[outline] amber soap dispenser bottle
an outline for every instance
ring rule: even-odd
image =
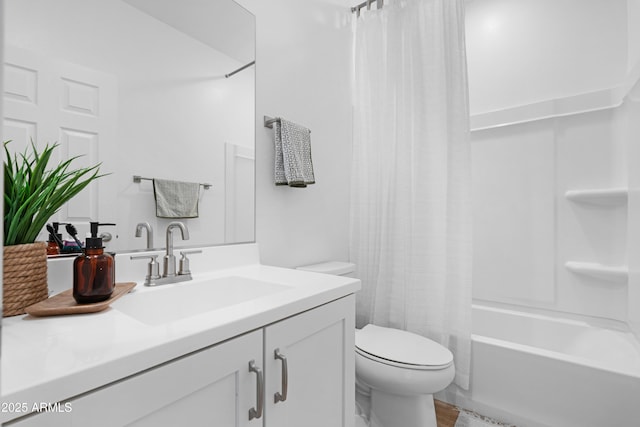
[[[75,258],[73,266],[73,296],[77,303],[82,304],[99,302],[108,299],[111,295],[115,286],[115,267],[114,258],[109,254],[104,252],[102,238],[98,237],[98,227],[105,225],[116,225],[111,223],[106,223],[90,222],[91,237],[87,237],[85,246],[84,253]]]

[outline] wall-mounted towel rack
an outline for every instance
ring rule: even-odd
[[[143,180],[146,180],[153,181],[153,178],[149,178],[140,176],[138,175],[134,175],[133,178],[133,182],[135,183],[139,183]],[[212,186],[212,184],[206,183],[200,183],[200,187],[201,186],[206,190],[210,189]]]
[[[279,117],[273,118],[268,116],[264,116],[264,127],[271,128],[273,128],[273,123],[278,122],[280,122],[280,118]]]
[[[273,123],[281,121],[280,120],[280,118],[273,118],[268,116],[264,116],[264,127],[271,128],[273,128]]]

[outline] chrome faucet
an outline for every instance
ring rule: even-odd
[[[163,273],[161,277],[159,274],[159,263],[156,262],[157,254],[135,256],[131,256],[130,259],[149,259],[147,276],[145,278],[145,286],[153,286],[181,282],[188,281],[192,279],[189,263],[187,255],[191,254],[202,253],[202,250],[198,250],[180,251],[181,256],[180,263],[180,269],[176,274],[176,258],[173,253],[173,230],[177,228],[180,229],[183,240],[189,240],[189,233],[187,228],[182,222],[171,222],[168,226],[166,232],[166,254],[163,258]],[[140,228],[145,228],[143,224],[139,224]]]
[[[152,249],[153,247],[153,230],[151,226],[148,222],[141,222],[143,223],[138,223],[136,227],[135,237],[142,237],[142,230],[146,228],[147,234],[147,239],[146,248],[148,249]]]
[[[176,258],[173,253],[173,231],[176,227],[180,229],[183,240],[189,240],[189,233],[187,227],[183,223],[179,222],[171,222],[168,226],[166,232],[166,255],[164,256],[163,277],[172,277],[176,276]]]

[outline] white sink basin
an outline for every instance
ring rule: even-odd
[[[157,325],[179,320],[210,311],[234,305],[289,290],[290,286],[267,282],[236,276],[228,276],[200,282],[185,282],[168,285],[163,285],[150,289],[143,289],[124,296],[113,303],[112,307],[146,324]]]

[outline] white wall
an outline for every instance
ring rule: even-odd
[[[260,246],[263,263],[288,267],[326,260],[346,260],[348,256],[348,212],[351,148],[351,116],[350,83],[351,40],[350,11],[346,6],[331,4],[327,1],[273,0],[240,0],[257,17],[257,69],[256,194],[256,239]],[[285,117],[311,129],[312,151],[316,183],[303,189],[274,186],[273,181],[273,131],[262,126],[263,115]]]

